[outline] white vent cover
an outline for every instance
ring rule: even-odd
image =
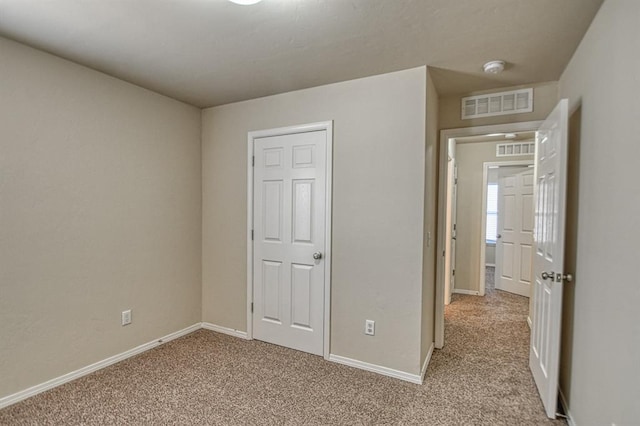
[[[534,155],[535,151],[535,142],[529,141],[522,142],[500,143],[496,145],[496,157],[515,156],[521,156]]]
[[[467,97],[462,98],[461,105],[461,119],[467,119],[512,114],[526,113],[533,111],[533,88],[494,93]]]

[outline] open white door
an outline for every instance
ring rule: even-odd
[[[497,228],[495,288],[501,290],[527,297],[530,295],[533,232],[534,224],[533,198],[534,190],[534,182],[533,169],[528,167],[507,167],[498,168],[498,212]]]
[[[564,262],[567,156],[568,132],[568,101],[563,98],[538,130],[536,137],[535,176],[536,183],[535,194],[534,267],[534,309],[532,324],[529,364],[548,418],[556,418],[562,310],[562,301],[564,274],[563,268]]]

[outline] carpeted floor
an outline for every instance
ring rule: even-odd
[[[485,269],[485,292],[489,292],[495,290],[495,267],[491,266],[486,266]]]
[[[173,424],[226,425],[524,425],[564,424],[547,420],[527,366],[528,348],[528,328],[526,324],[527,299],[499,291],[489,291],[486,297],[455,295],[446,312],[446,344],[444,349],[435,351],[423,386],[417,385],[329,362],[318,357],[257,341],[246,341],[202,329],[150,351],[4,409],[0,411],[0,425],[126,425],[130,424],[161,425]]]

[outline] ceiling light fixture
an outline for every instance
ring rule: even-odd
[[[505,66],[505,62],[501,60],[494,60],[488,62],[483,65],[483,69],[485,73],[495,74],[499,74],[500,73],[504,70]]]
[[[251,5],[259,3],[259,2],[263,0],[228,0],[236,4],[241,5]]]

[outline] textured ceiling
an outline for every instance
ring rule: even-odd
[[[212,106],[424,65],[433,67],[434,80],[440,94],[445,95],[519,84],[557,80],[603,0],[266,0],[254,6],[240,6],[221,0],[0,0],[0,34],[125,80],[200,107]],[[507,60],[507,70],[497,77],[482,74],[481,65],[491,59]]]

